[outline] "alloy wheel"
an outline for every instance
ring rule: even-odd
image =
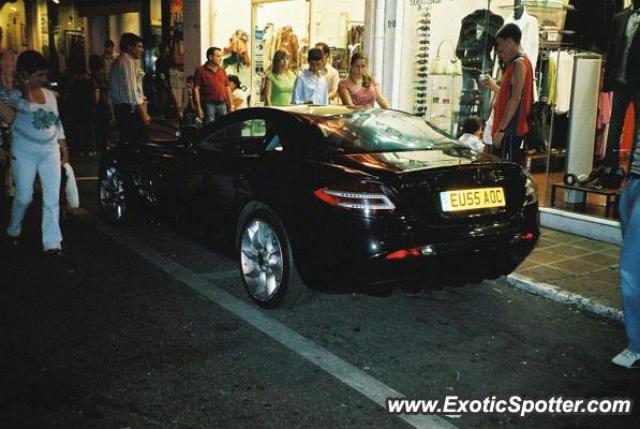
[[[273,227],[268,223],[260,219],[256,219],[247,224],[243,232],[240,250],[242,274],[249,293],[257,300],[264,301],[269,301],[278,293],[283,277],[283,263],[282,248],[279,237]]]
[[[101,178],[99,193],[100,204],[104,214],[112,221],[119,222],[123,220],[126,212],[126,199],[123,179],[118,169],[115,165],[108,165],[105,169]]]

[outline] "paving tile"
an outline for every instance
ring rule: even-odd
[[[528,277],[538,282],[545,282],[554,283],[551,280],[568,277],[572,274],[566,271],[550,267],[544,266],[537,267],[526,269],[519,273],[524,276]]]
[[[597,252],[599,253],[593,253],[572,258],[579,261],[597,265],[602,267],[618,266],[620,261],[618,257],[609,256],[603,253]]]
[[[613,249],[607,250],[602,251],[602,253],[608,256],[612,256],[618,258],[620,257],[621,249],[621,248],[617,246]]]
[[[614,285],[619,285],[620,283],[619,269],[606,268],[596,271],[589,274],[589,277],[594,280],[602,281],[609,284]]]
[[[559,279],[554,282],[554,285],[574,293],[587,297],[599,297],[613,294],[615,290],[611,285],[605,282],[597,280],[592,280],[586,276],[578,277]]]
[[[519,272],[523,271],[523,270],[531,268],[540,266],[540,264],[532,260],[529,257],[518,266],[516,271]]]
[[[546,248],[550,246],[553,246],[558,244],[555,240],[547,239],[543,237],[538,240],[536,247],[536,249],[542,249]]]
[[[597,270],[601,268],[600,266],[585,262],[580,261],[576,259],[567,259],[562,261],[550,264],[551,267],[558,268],[572,273],[579,274],[585,273]]]
[[[611,250],[611,251],[618,250],[619,252],[619,247],[612,244],[602,242],[584,238],[580,239],[571,243],[571,244],[575,246],[580,247],[594,251],[604,251]]]
[[[621,298],[620,294],[615,295],[610,295],[599,297],[596,301],[600,303],[607,306],[619,309],[622,309]]]
[[[582,237],[577,236],[570,234],[565,233],[558,231],[547,230],[542,232],[542,237],[553,240],[559,241],[565,243],[569,243],[580,240]]]
[[[544,249],[553,253],[566,257],[573,257],[583,255],[592,252],[586,249],[567,244],[561,244],[549,247]]]
[[[535,249],[527,258],[527,260],[531,260],[536,262],[545,264],[550,263],[557,262],[566,258],[566,257],[557,253],[552,252],[546,249]]]

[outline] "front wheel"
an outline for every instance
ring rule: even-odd
[[[241,274],[245,288],[251,299],[259,306],[268,309],[279,307],[291,307],[300,305],[310,300],[316,294],[304,285],[296,269],[292,252],[291,243],[282,223],[278,217],[268,206],[256,202],[249,205],[241,212],[236,243],[240,258]]]
[[[98,200],[100,207],[102,213],[109,222],[116,224],[121,224],[126,221],[127,209],[127,200],[123,174],[115,160],[110,160],[101,168],[98,185]]]

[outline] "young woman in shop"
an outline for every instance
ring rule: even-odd
[[[343,104],[349,106],[365,108],[373,108],[376,101],[380,107],[385,109],[389,108],[389,104],[374,79],[367,73],[367,60],[361,53],[355,53],[351,59],[349,75],[340,81],[338,88],[338,93]]]
[[[272,70],[268,74],[265,83],[265,106],[278,106],[291,104],[292,94],[296,77],[295,73],[289,69],[289,56],[287,52],[283,50],[277,50],[274,55],[272,63]]]

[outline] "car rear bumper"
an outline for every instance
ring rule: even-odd
[[[427,225],[421,222],[404,219],[371,220],[347,216],[342,212],[326,214],[321,221],[310,221],[302,234],[297,235],[295,252],[298,265],[302,273],[326,277],[328,281],[347,278],[357,283],[376,283],[393,281],[408,278],[430,277],[437,271],[447,270],[446,266],[459,267],[451,273],[486,268],[495,261],[496,275],[501,269],[508,270],[515,268],[534,248],[539,236],[538,206],[528,206],[506,221],[493,223],[450,227]]]

